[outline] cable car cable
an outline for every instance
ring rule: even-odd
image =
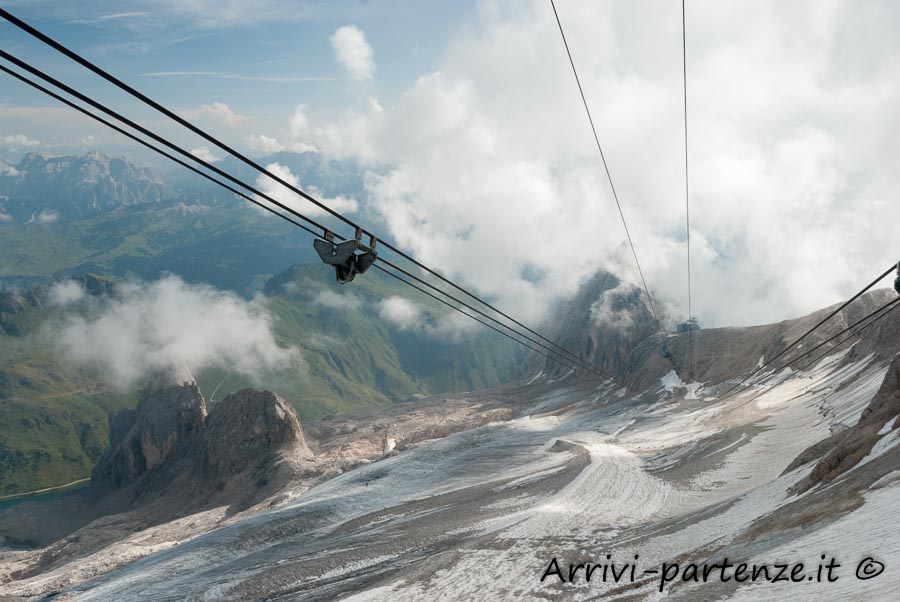
[[[658,332],[662,340],[665,338],[662,332],[661,323],[657,315],[636,251],[611,175],[592,117],[565,35],[554,1],[550,0],[551,4],[565,48],[591,128],[595,142],[600,154],[601,158],[620,217],[638,270],[642,284],[650,304],[650,308],[657,325]]]
[[[16,17],[1,7],[0,15],[12,24],[136,98],[233,156],[239,160],[294,192],[341,221],[366,235],[373,236],[370,232],[279,176],[273,173],[246,156],[137,90],[62,44]],[[411,256],[389,242],[380,241],[382,246],[392,251],[440,280],[456,289],[556,348],[573,359],[580,359],[577,355],[517,320]],[[659,321],[650,298],[651,309],[659,327]]]
[[[688,155],[688,114],[687,91],[686,60],[686,33],[685,0],[682,0],[683,79],[684,101],[684,154],[685,176],[685,204],[686,226],[687,272],[688,306],[689,344],[689,361],[694,362],[689,377],[693,378],[696,371],[696,351],[693,332],[692,295],[692,286],[690,240],[689,166]]]
[[[270,207],[199,170],[170,154],[137,137],[117,126],[21,75],[12,70],[0,65],[0,69],[10,75],[139,143],[147,147],[220,186],[278,216],[318,238],[323,239],[320,233],[276,211]],[[438,299],[452,308],[540,354],[569,367],[586,369],[600,376],[611,379],[622,386],[631,389],[611,375],[586,361],[579,358],[579,366],[566,356],[532,339],[490,316],[437,288],[413,274],[386,260],[382,257],[380,261],[403,274],[420,282],[449,297],[454,301],[494,322],[516,334],[546,349],[551,353],[562,357],[554,357],[520,341],[442,300]],[[329,230],[316,222],[294,212],[263,193],[240,181],[245,188],[302,218],[324,231]],[[100,104],[49,76],[45,77],[56,86],[95,106]],[[156,135],[115,112],[108,110],[114,117],[137,128],[147,135],[159,139]],[[0,56],[28,70],[28,64],[0,50]],[[182,150],[180,151],[206,167],[229,176],[216,168]],[[422,291],[419,287],[410,284],[413,288]],[[381,270],[396,277],[392,272]],[[339,234],[335,234],[340,239],[344,239]],[[399,277],[402,282],[408,282]]]
[[[829,341],[846,332],[855,326],[877,314],[880,314],[838,343],[821,354],[806,363],[805,366],[810,366],[834,351],[838,347],[851,340],[863,331],[885,317],[898,308],[900,308],[900,297],[895,299],[881,306],[869,314],[830,338]],[[769,390],[763,390],[744,402],[743,402],[728,411],[734,411],[752,402],[767,392]],[[794,359],[790,363],[799,360],[821,346],[824,342],[819,345]],[[773,373],[754,384],[760,384],[775,374]]]
[[[721,400],[727,398],[729,394],[755,375],[787,352],[801,342],[808,336],[840,312],[895,270],[897,264],[892,264],[886,271],[876,278],[851,298],[842,304],[798,338],[773,357],[758,367],[751,373],[730,388],[718,398]]]

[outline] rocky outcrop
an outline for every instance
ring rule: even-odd
[[[811,461],[818,460],[811,472],[795,489],[799,494],[819,484],[831,482],[856,466],[861,460],[867,456],[882,437],[893,436],[892,432],[900,427],[900,365],[900,356],[891,363],[878,391],[860,417],[858,423],[851,428],[837,434],[811,447],[798,457],[784,472],[788,472]]]
[[[208,476],[221,479],[237,474],[258,463],[259,459],[276,450],[286,447],[307,450],[298,417],[289,404],[272,392],[245,389],[229,395],[216,406],[216,411],[207,419],[205,432]]]
[[[312,468],[315,459],[305,442],[302,429],[296,413],[286,401],[270,391],[244,389],[229,395],[219,402],[206,421],[202,454],[201,469],[195,476],[195,482],[208,491],[218,492],[216,496],[230,500],[231,512],[243,510],[277,491],[299,473]]]
[[[137,408],[120,411],[113,420],[109,445],[92,472],[91,486],[60,500],[27,504],[15,509],[0,510],[0,535],[22,546],[43,546],[74,533],[115,523],[132,530],[164,523],[177,517],[214,508],[226,507],[229,516],[268,498],[304,474],[310,473],[315,457],[306,445],[299,419],[289,404],[273,392],[245,389],[229,395],[207,415],[206,403],[194,378],[186,367],[173,367],[155,374],[139,392]],[[93,548],[87,545],[81,552],[88,553]]]
[[[657,333],[658,329],[645,294],[638,288],[624,283],[611,273],[600,271],[580,287],[575,296],[561,303],[548,329],[550,339],[584,359],[622,380],[628,380],[640,365],[655,361],[654,355],[660,346],[658,338],[643,347],[639,345]],[[559,377],[570,369],[568,365],[559,363],[555,358],[545,359],[541,357],[540,366],[548,376]]]
[[[172,369],[155,375],[139,393],[137,409],[121,411],[113,421],[110,447],[103,455],[92,473],[92,483],[110,489],[120,489],[166,463],[178,463],[188,460],[198,436],[202,435],[207,414],[205,400],[189,371]]]
[[[228,395],[208,416],[205,400],[187,368],[173,369],[155,375],[140,392],[137,409],[121,411],[114,420],[110,447],[92,472],[92,485],[108,491],[127,490],[137,505],[160,496],[177,484],[182,510],[211,504],[236,503],[242,508],[263,496],[275,484],[282,484],[292,476],[291,469],[299,461],[313,458],[304,440],[299,418],[289,404],[272,392],[246,389]]]
[[[72,279],[82,285],[87,293],[97,296],[102,296],[106,295],[111,296],[115,295],[116,290],[115,281],[109,278],[95,274],[88,274]]]

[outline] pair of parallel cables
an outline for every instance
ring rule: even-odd
[[[165,157],[322,240],[332,237],[342,240],[346,238],[197,156],[176,144],[4,50],[0,50],[0,58],[114,119],[130,129],[117,125],[8,67],[0,65],[0,70],[45,94]],[[430,276],[460,292],[477,305],[465,301],[427,280],[379,256],[376,268],[446,306],[461,313],[509,339],[565,367],[610,380],[627,389],[632,389],[619,379],[554,342],[443,275],[438,271],[420,262],[391,243],[380,240],[380,245],[412,264]],[[373,234],[297,187],[114,76],[62,44],[0,8],[0,17],[152,108],[313,204],[341,222],[353,228],[357,236]],[[132,132],[137,132],[203,168],[199,169]]]
[[[5,51],[0,49],[0,57],[149,138],[207,169],[203,171],[19,73],[2,65],[0,70],[216,184],[323,240],[330,235],[342,240],[346,239],[324,226],[216,167],[166,139]],[[615,377],[533,330],[389,243],[381,242],[383,246],[439,280],[447,284],[519,328],[515,328],[426,280],[379,256],[376,268],[446,306],[541,355],[576,371],[581,370],[606,378],[627,389],[631,388]],[[214,137],[51,38],[1,8],[0,15],[9,22],[215,145],[261,173],[266,175],[351,227],[358,233],[372,234],[342,215]],[[563,31],[555,6],[551,0],[557,20],[613,193],[660,334],[661,329],[613,183]],[[726,392],[724,397],[795,346],[890,273],[894,268],[893,264],[887,271],[771,359]],[[212,176],[209,171],[235,184],[293,216],[289,216]],[[687,107],[685,94],[685,164],[687,176]],[[684,3],[682,3],[683,31],[684,27]],[[688,252],[688,269],[690,274],[690,257]],[[874,319],[886,316],[887,311]],[[463,311],[463,307],[477,314]],[[686,88],[686,65],[685,61],[685,92]]]
[[[696,370],[696,346],[694,342],[694,325],[692,311],[692,285],[690,239],[690,204],[688,138],[687,66],[686,55],[686,17],[685,0],[681,1],[682,30],[682,56],[684,131],[685,208],[686,224],[688,317],[688,353],[687,357],[688,375],[692,377]],[[596,145],[631,249],[644,290],[650,303],[650,308],[656,322],[660,338],[664,337],[637,254],[610,172],[575,65],[554,0],[550,1],[559,30],[578,88]],[[739,387],[800,343],[816,330],[891,273],[894,268],[893,264],[889,269],[772,358],[758,367],[750,374],[727,390],[720,399],[727,399]],[[842,344],[876,321],[885,317],[898,306],[899,297],[880,307],[863,318],[805,353],[786,362],[785,366],[792,364],[861,323],[868,321],[865,325],[837,345]],[[757,384],[769,377],[758,379],[750,385]]]
[[[642,286],[647,297],[652,315],[656,322],[658,335],[664,346],[665,337],[636,250],[606,159],[594,122],[554,0],[550,0],[551,5],[567,55],[602,163],[632,253]],[[688,318],[688,339],[687,370],[689,378],[693,378],[696,371],[696,351],[694,343],[694,325],[692,311],[692,287],[690,241],[690,218],[688,152],[688,116],[687,91],[685,2],[682,0],[682,48],[684,107],[684,154],[685,176],[685,207],[686,223]]]

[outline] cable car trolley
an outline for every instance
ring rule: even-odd
[[[897,274],[894,283],[894,288],[897,293],[900,294],[900,262],[898,262],[897,267]]]
[[[365,273],[377,259],[376,242],[376,236],[370,235],[369,246],[361,244],[362,229],[357,227],[354,238],[338,243],[334,243],[334,233],[326,230],[324,234],[324,239],[315,239],[314,247],[323,262],[335,268],[337,282],[344,284],[351,282],[357,274]]]

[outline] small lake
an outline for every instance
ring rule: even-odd
[[[17,505],[24,502],[33,501],[47,501],[56,499],[89,486],[90,481],[85,481],[63,489],[59,489],[40,494],[31,495],[15,498],[0,501],[0,510]]]

